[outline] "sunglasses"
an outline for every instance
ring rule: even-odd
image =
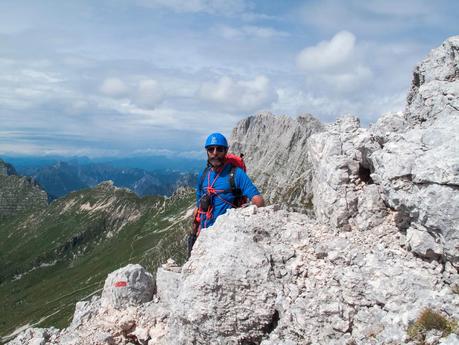
[[[208,153],[212,153],[216,151],[216,152],[220,153],[225,152],[225,147],[221,146],[211,146],[213,147],[208,147],[207,150]]]

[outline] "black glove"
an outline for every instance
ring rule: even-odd
[[[189,234],[187,240],[188,258],[191,256],[191,252],[194,244],[195,243],[197,238],[196,234]]]

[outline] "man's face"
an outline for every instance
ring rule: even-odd
[[[207,148],[207,154],[209,163],[215,168],[219,168],[219,167],[223,166],[227,150],[225,147],[221,146],[210,146],[208,147]]]

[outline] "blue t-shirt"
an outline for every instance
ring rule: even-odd
[[[196,190],[196,197],[197,207],[199,207],[201,197],[207,193],[209,184],[216,190],[223,191],[218,193],[218,195],[211,194],[211,203],[213,207],[211,218],[207,219],[205,214],[201,214],[201,228],[207,228],[214,224],[217,217],[225,213],[227,209],[231,208],[235,198],[231,192],[230,179],[230,174],[232,165],[228,164],[223,169],[216,180],[218,173],[212,169],[208,169],[205,176],[204,175],[202,186],[200,186],[201,177],[204,171],[198,176],[198,184]],[[250,200],[255,196],[260,194],[259,192],[245,172],[240,168],[236,168],[235,173],[234,180],[236,188],[240,188],[242,192],[243,196],[245,196]]]

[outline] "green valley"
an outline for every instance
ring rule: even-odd
[[[190,209],[193,204],[194,195],[192,189],[182,189],[169,198],[154,196],[140,198],[127,189],[117,188],[107,181],[94,188],[75,192],[40,209],[28,211],[3,219],[0,224],[0,334],[5,337],[21,325],[34,324],[43,327],[49,326],[64,327],[70,322],[76,302],[99,292],[108,273],[129,263],[139,263],[152,272],[170,256],[180,263],[184,261],[186,253],[184,240],[187,229],[190,224]]]

